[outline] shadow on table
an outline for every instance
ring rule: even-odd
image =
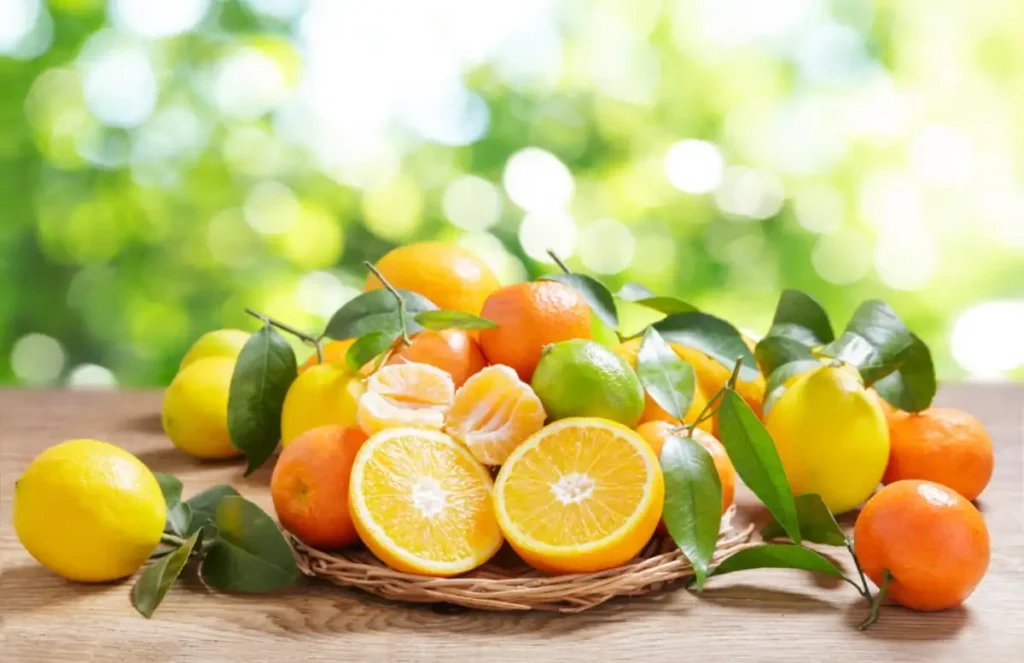
[[[141,451],[135,454],[137,458],[153,471],[176,474],[198,469],[222,468],[234,466],[239,467],[239,473],[243,472],[245,467],[244,460],[239,459],[215,460],[200,459],[189,455],[173,446],[168,439],[166,447]]]
[[[25,614],[58,606],[63,606],[101,594],[113,591],[124,592],[129,590],[130,581],[120,580],[103,583],[78,583],[63,579],[34,561],[24,563],[5,566],[0,573],[0,622],[20,614]]]
[[[154,412],[127,418],[121,421],[116,430],[143,433],[163,434],[162,418],[160,412]]]
[[[885,603],[881,608],[878,621],[862,633],[865,637],[878,640],[903,641],[939,641],[954,638],[973,620],[970,610],[962,605],[946,611],[930,613],[916,612],[893,604]],[[867,614],[867,607],[862,600],[850,604],[844,615],[844,622],[850,629],[856,629]]]

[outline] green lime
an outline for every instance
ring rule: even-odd
[[[598,417],[612,420],[632,428],[637,424],[644,411],[645,399],[643,387],[638,377],[628,364],[610,349],[592,341],[577,339],[562,342],[546,347],[533,376],[531,385],[552,421],[572,417]]]

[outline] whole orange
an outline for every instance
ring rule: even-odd
[[[345,365],[348,349],[352,346],[356,339],[345,339],[332,341],[322,346],[323,363],[328,363],[340,365]],[[315,350],[298,368],[298,373],[302,373],[320,362]]]
[[[703,446],[711,455],[721,482],[723,503],[722,512],[726,512],[733,502],[735,493],[736,475],[735,469],[722,444],[712,435],[698,428],[693,431],[693,439]],[[664,421],[656,420],[641,424],[636,430],[650,445],[652,449],[659,458],[664,445],[676,427],[672,424]]]
[[[422,242],[397,247],[386,254],[376,263],[376,267],[394,287],[415,292],[425,297],[442,309],[457,310],[473,314],[479,314],[486,298],[500,287],[499,281],[487,264],[470,251],[455,244],[446,242]],[[369,274],[363,291],[375,290],[384,286],[375,275]]]
[[[490,363],[506,365],[514,369],[523,381],[530,382],[545,346],[567,340],[579,338],[591,339],[591,314],[589,306],[573,288],[555,281],[536,281],[506,286],[493,293],[484,303],[481,315],[499,326],[480,331],[480,342],[485,356]]]
[[[460,387],[466,380],[486,366],[486,361],[478,342],[466,330],[448,329],[440,331],[426,330],[417,333],[412,336],[410,345],[401,347],[388,358],[387,364],[402,363],[425,363],[441,369],[450,374],[456,388]]]
[[[939,611],[957,606],[971,594],[986,572],[990,558],[990,539],[983,517],[975,506],[954,490],[930,481],[904,480],[887,485],[867,501],[855,522],[854,537],[855,553],[865,574],[877,585],[882,586],[884,569],[893,576],[886,595],[905,607],[923,611]]]
[[[349,513],[348,502],[349,479],[356,453],[368,437],[358,428],[329,425],[312,429],[299,436],[283,449],[272,474],[270,486],[274,507],[281,525],[308,545],[322,549],[336,549],[355,543],[358,537]]]
[[[882,482],[886,484],[905,479],[918,479],[936,482],[953,489],[969,500],[975,500],[986,487],[993,473],[994,458],[992,441],[983,425],[973,416],[956,409],[932,408],[919,413],[894,412],[888,419],[890,438],[890,459]]]

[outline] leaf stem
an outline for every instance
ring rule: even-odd
[[[861,586],[858,590],[864,598],[870,602],[871,600],[871,592],[864,573],[853,548],[852,541],[849,537],[845,537],[845,546],[850,554],[853,561],[861,582]]]
[[[406,305],[403,297],[393,285],[389,283],[379,270],[373,264],[368,261],[364,261],[364,266],[369,270],[380,280],[382,284],[395,298],[398,304],[398,308],[400,329],[400,336],[403,343],[410,346],[411,342],[408,333],[408,328],[406,318]]]
[[[319,340],[316,338],[255,310],[246,307],[244,310],[248,314],[260,320],[265,324],[273,326],[297,337],[306,343],[313,346],[317,352],[318,359],[322,362],[322,352]]]
[[[706,403],[693,422],[682,427],[685,431],[688,437],[692,437],[693,432],[696,427],[714,415],[718,408],[712,409],[724,394],[725,388],[723,387],[718,390]]]
[[[567,274],[571,274],[572,272],[568,267],[556,254],[553,250],[549,249],[546,252],[563,272]]]
[[[887,569],[883,569],[883,580],[878,592],[872,601],[868,616],[858,626],[858,630],[865,630],[877,622],[882,601],[885,596],[887,588],[893,578],[891,572]]]
[[[742,367],[743,357],[739,356],[736,360],[731,374],[726,383],[726,388],[731,389],[735,389],[736,381],[737,383],[739,373]]]
[[[185,540],[173,534],[165,532],[161,534],[160,542],[165,544],[179,546],[184,544]]]

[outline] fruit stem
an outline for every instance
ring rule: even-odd
[[[730,376],[726,383],[726,387],[734,390],[743,361],[743,357],[739,356],[736,360]]]
[[[318,358],[321,364],[323,360],[321,347],[318,339],[255,310],[246,307],[244,310],[248,314],[262,321],[264,324],[273,326],[297,337],[307,344],[311,345],[316,349]]]
[[[883,569],[883,580],[878,592],[873,599],[869,613],[866,619],[858,625],[858,630],[865,630],[872,625],[877,622],[882,601],[883,600],[888,586],[893,578],[891,572],[887,569]]]
[[[849,537],[845,537],[845,545],[852,558],[860,579],[862,585],[858,589],[863,597],[870,602],[872,600],[871,597],[870,587],[868,585],[867,580],[853,548],[852,541]]]
[[[374,265],[368,261],[364,261],[364,266],[369,270],[380,280],[382,284],[397,300],[399,317],[401,340],[407,345],[411,344],[408,332],[406,317],[406,305],[404,299],[395,287],[394,288]]]
[[[572,272],[568,267],[556,254],[553,250],[549,249],[546,252],[563,272],[567,274],[571,274]]]
[[[173,534],[165,532],[161,534],[160,542],[165,544],[179,546],[185,543],[185,540]]]
[[[692,437],[694,429],[702,423],[713,416],[718,408],[712,409],[720,398],[724,395],[725,387],[718,390],[706,403],[693,422],[682,427],[685,430],[687,437]]]

